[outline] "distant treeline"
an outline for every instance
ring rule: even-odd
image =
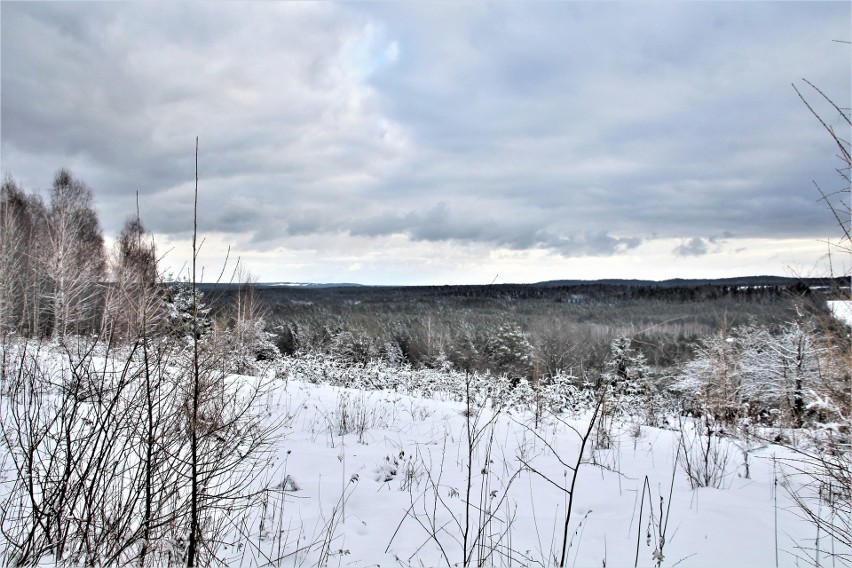
[[[279,349],[286,354],[314,352],[328,354],[361,364],[375,358],[422,367],[451,366],[456,369],[543,378],[566,372],[599,371],[606,362],[613,338],[629,336],[651,365],[662,369],[672,368],[691,358],[698,340],[719,330],[749,323],[776,330],[796,318],[797,308],[824,313],[825,290],[844,281],[820,279],[769,284],[689,284],[681,286],[630,283],[534,284],[529,285],[373,287],[357,286],[323,287],[256,286],[256,296],[267,311],[265,319]],[[225,285],[202,286],[214,305],[228,305],[237,287]]]

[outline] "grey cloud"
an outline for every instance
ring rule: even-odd
[[[213,222],[218,229],[226,232],[237,233],[249,231],[256,227],[261,217],[262,211],[262,205],[253,200],[239,199],[232,198],[223,204],[213,216]]]
[[[43,4],[3,6],[2,92],[3,155],[47,153],[57,156],[81,156],[105,173],[95,192],[103,200],[124,199],[139,188],[154,196],[193,178],[193,138],[201,136],[201,181],[238,179],[248,172],[285,179],[297,176],[302,180],[332,173],[325,162],[329,158],[369,172],[372,153],[390,155],[377,133],[390,124],[367,106],[352,113],[346,105],[359,104],[358,82],[339,70],[341,49],[360,32],[357,22],[348,22],[326,6],[277,7],[172,5],[152,6],[136,3],[120,5],[83,4],[72,7]],[[213,229],[233,230],[225,216],[209,218]],[[341,156],[338,135],[348,136],[349,149]],[[258,198],[270,202],[269,192],[255,186]],[[14,164],[3,161],[14,176]],[[244,190],[237,181],[232,191]]]
[[[302,236],[324,232],[325,225],[322,214],[319,210],[313,209],[305,211],[298,215],[292,216],[288,218],[286,223],[287,227],[287,234],[295,236],[299,235]]]
[[[402,232],[415,241],[452,241],[471,242],[478,241],[521,248],[534,244],[533,234],[534,230],[523,222],[491,217],[487,215],[466,215],[453,211],[446,202],[441,202],[423,211],[411,211],[401,215],[386,212],[374,217],[361,220],[352,220],[350,234],[362,236],[380,236]]]
[[[414,240],[434,241],[449,240],[473,241],[482,239],[486,241],[489,237],[510,238],[511,227],[494,227],[494,222],[486,218],[470,219],[464,219],[457,215],[452,214],[446,203],[442,202],[422,215],[409,214],[406,220],[412,222],[409,231]]]
[[[794,124],[807,126],[809,118],[799,111],[787,85],[796,72],[819,68],[828,73],[822,77],[842,92],[848,91],[819,60],[802,58],[800,49],[813,28],[791,34],[791,30],[807,21],[829,22],[828,11],[785,6],[717,5],[664,6],[653,14],[641,5],[584,5],[554,4],[535,10],[508,8],[472,14],[482,31],[473,41],[466,33],[470,21],[451,22],[441,34],[450,40],[432,48],[435,62],[450,60],[460,51],[462,64],[426,68],[443,80],[427,82],[420,67],[380,78],[376,82],[389,96],[391,111],[407,120],[426,147],[434,151],[433,165],[464,160],[460,170],[480,175],[494,168],[560,176],[564,187],[600,186],[615,223],[631,225],[631,232],[644,230],[638,224],[669,227],[668,236],[683,236],[700,225],[707,233],[742,229],[743,219],[752,219],[746,230],[760,235],[811,234],[826,222],[818,207],[786,208],[780,215],[754,216],[770,202],[804,194],[810,177],[831,175],[831,154],[824,142],[805,158],[801,150],[815,147],[781,133]],[[541,61],[540,94],[513,92],[527,50]],[[641,172],[598,171],[581,178],[568,166],[607,157],[609,162],[642,164]],[[703,189],[657,202],[652,188],[657,184],[678,185],[694,180],[705,181]],[[582,140],[571,141],[555,134],[582,131]],[[792,67],[772,65],[767,61],[794,60]],[[582,207],[589,200],[582,191],[573,193]],[[848,64],[834,67],[846,80]],[[512,140],[511,151],[502,151],[501,141]],[[524,185],[507,190],[521,197]],[[724,185],[740,185],[735,192],[724,191]],[[531,76],[539,72],[535,65],[525,68]],[[493,189],[484,183],[479,191],[484,195]],[[698,199],[710,206],[692,207]],[[836,7],[839,15],[849,9]]]
[[[406,232],[410,222],[415,216],[413,213],[403,216],[388,212],[384,212],[371,217],[366,217],[352,220],[349,229],[350,234],[357,236],[376,237]]]
[[[702,256],[708,254],[708,248],[707,243],[703,238],[695,237],[673,249],[673,254],[683,257],[692,256]]]
[[[551,248],[567,257],[578,256],[608,256],[636,248],[644,241],[638,237],[614,237],[606,231],[595,231],[575,235],[551,237],[546,244],[546,248]]]
[[[424,212],[410,212],[401,216],[385,214],[366,220],[353,222],[354,229],[349,232],[354,235],[374,237],[403,232],[415,241],[432,241],[479,242],[516,250],[533,249],[547,249],[566,256],[606,256],[638,247],[643,241],[638,237],[614,237],[606,231],[590,231],[571,234],[555,233],[527,221],[519,221],[504,217],[478,216],[453,212],[447,204],[443,202]]]

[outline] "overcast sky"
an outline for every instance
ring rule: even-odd
[[[568,278],[666,278],[827,272],[826,240],[838,233],[812,182],[832,191],[841,187],[833,144],[790,87],[805,77],[847,108],[850,100],[850,45],[850,11],[850,2],[588,3],[564,2],[406,2],[338,3],[2,2],[2,171],[28,190],[44,190],[63,166],[92,187],[105,233],[113,236],[133,211],[138,190],[142,220],[156,235],[166,266],[178,272],[188,259],[195,167],[195,137],[199,136],[199,223],[206,280],[217,278],[228,247],[260,281],[359,282],[369,284],[433,284],[523,282]],[[826,120],[838,123],[836,114],[820,104]]]

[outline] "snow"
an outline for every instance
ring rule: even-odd
[[[844,300],[842,301],[827,301],[829,308],[834,316],[838,319],[845,322],[851,326],[852,326],[852,300]]]
[[[281,404],[300,409],[280,441],[273,481],[295,483],[300,490],[273,493],[263,538],[256,531],[250,543],[239,539],[229,559],[236,565],[277,565],[280,549],[281,565],[382,566],[436,566],[461,564],[467,470],[465,405],[386,392],[361,392],[291,380],[280,390]],[[800,519],[789,494],[774,482],[781,476],[777,458],[789,455],[784,448],[769,446],[755,450],[750,457],[750,479],[745,478],[740,451],[731,444],[731,456],[722,489],[691,489],[685,474],[675,463],[679,435],[676,431],[642,427],[638,434],[626,425],[616,428],[611,450],[587,450],[587,462],[580,466],[569,532],[568,566],[633,566],[640,535],[638,566],[654,566],[661,514],[667,517],[662,566],[774,566],[793,566],[817,536],[812,526]],[[477,554],[488,555],[488,565],[558,565],[568,495],[557,487],[570,482],[570,473],[560,461],[574,465],[580,440],[570,427],[585,431],[589,413],[570,418],[550,416],[535,429],[530,412],[500,414],[492,426],[485,428],[473,461],[471,531],[484,527]],[[366,430],[339,436],[333,431],[342,402],[356,400],[365,410]],[[484,524],[476,509],[496,506],[494,517]],[[521,468],[520,457],[542,475]],[[429,536],[438,526],[440,544]],[[642,493],[646,476],[650,493]],[[494,444],[486,460],[488,441]],[[671,504],[668,494],[674,476]],[[480,426],[490,415],[485,411]]]
[[[530,409],[493,411],[487,398],[470,408],[455,394],[435,390],[432,398],[388,390],[357,390],[313,381],[334,371],[327,360],[292,360],[263,404],[270,421],[284,423],[274,444],[272,466],[255,482],[264,497],[244,514],[230,518],[218,555],[229,566],[462,566],[464,555],[464,531],[468,528],[467,552],[474,564],[493,566],[559,566],[572,473],[593,409],[535,417]],[[789,493],[800,488],[798,477],[784,475],[783,459],[795,457],[788,448],[721,437],[713,439],[727,459],[722,467],[720,488],[693,488],[678,460],[684,456],[678,439],[692,431],[688,422],[675,428],[650,428],[627,413],[614,422],[609,448],[597,450],[591,438],[579,466],[567,536],[566,566],[721,566],[798,566],[819,541],[820,550],[845,550],[804,520]],[[462,375],[429,370],[438,386]],[[407,378],[408,382],[429,383],[426,377]],[[13,475],[7,463],[0,479]],[[229,381],[253,380],[231,374]],[[346,373],[367,373],[350,367]]]

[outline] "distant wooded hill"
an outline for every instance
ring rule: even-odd
[[[538,286],[555,287],[562,286],[593,285],[636,286],[673,288],[676,287],[719,286],[747,286],[751,287],[804,285],[810,288],[816,288],[849,289],[851,280],[847,277],[823,278],[801,278],[761,275],[763,276],[748,276],[717,279],[670,279],[661,281],[621,279],[605,279],[592,281],[576,280],[559,280],[540,282],[533,285]]]
[[[472,296],[498,296],[508,294],[514,297],[532,297],[542,295],[534,289],[561,289],[565,291],[573,289],[596,296],[602,293],[612,292],[619,296],[618,288],[673,289],[685,289],[706,288],[709,294],[712,288],[718,288],[716,294],[730,288],[740,289],[772,289],[804,292],[808,290],[821,290],[836,295],[848,295],[850,291],[850,279],[846,277],[822,278],[802,278],[762,275],[712,279],[670,279],[666,280],[610,279],[588,280],[569,279],[546,281],[528,284],[404,286],[366,285],[354,283],[313,283],[267,282],[253,284],[256,289],[263,290],[286,289],[320,290],[342,288],[378,289],[388,292],[399,292]],[[225,292],[242,288],[245,284],[233,283],[205,283],[198,286],[204,292]]]

